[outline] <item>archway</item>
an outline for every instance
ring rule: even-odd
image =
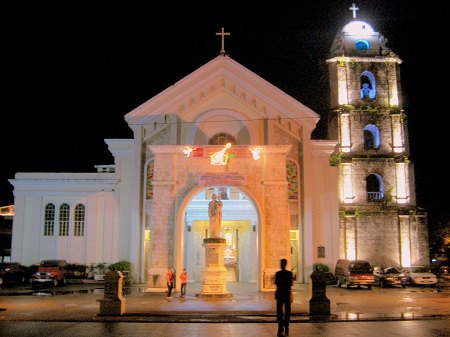
[[[227,247],[225,253],[224,262],[227,269],[227,282],[242,282],[255,284],[255,290],[260,288],[261,265],[259,244],[260,238],[260,214],[257,204],[249,191],[241,187],[227,186],[213,186],[211,187],[198,187],[192,190],[185,198],[179,209],[179,215],[176,250],[176,269],[181,271],[184,267],[188,270],[190,282],[202,282],[202,272],[205,266],[205,249],[202,245],[204,239],[208,237],[209,222],[208,211],[208,204],[211,199],[212,194],[223,194],[223,200],[221,236],[227,239]]]

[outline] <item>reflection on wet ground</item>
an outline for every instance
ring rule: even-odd
[[[230,282],[226,288],[232,293],[232,297],[224,299],[208,298],[201,298],[196,295],[202,290],[202,283],[189,283],[186,298],[181,299],[177,290],[171,301],[166,299],[165,291],[150,291],[146,284],[133,285],[131,294],[126,296],[126,312],[119,318],[124,321],[144,320],[149,321],[180,321],[190,322],[199,318],[214,322],[226,320],[230,322],[267,321],[274,322],[276,318],[275,313],[276,308],[273,293],[269,291],[257,291],[254,284]],[[330,301],[332,315],[325,318],[329,321],[361,321],[373,319],[395,319],[408,320],[450,316],[449,298],[450,294],[450,279],[445,284],[441,283],[435,288],[426,287],[382,288],[375,286],[370,290],[354,288],[350,289],[339,288],[335,285],[327,286],[326,295]],[[57,308],[63,305],[70,320],[99,320],[99,303],[105,295],[103,282],[86,281],[74,284],[70,282],[64,286],[34,289],[29,285],[0,289],[2,307],[9,308],[0,315],[0,319],[30,319],[45,320],[60,319],[60,312]],[[308,284],[295,284],[293,288],[293,322],[307,321],[313,319],[308,315],[309,311],[311,290]],[[16,301],[16,295],[26,295]],[[100,316],[105,321],[110,318]]]
[[[102,281],[80,280],[70,280],[66,285],[62,286],[42,285],[39,287],[29,285],[0,287],[0,296],[21,296],[25,295],[36,296],[66,295],[71,294],[104,294],[104,284]],[[450,297],[450,280],[445,279],[439,282],[437,287],[433,288],[425,286],[420,286],[401,288],[397,290],[409,293],[428,293],[432,292],[448,294]],[[125,292],[146,293],[147,288],[145,284],[138,284],[129,289],[124,289]],[[374,292],[365,288],[351,288],[349,289],[343,289],[342,297],[348,292],[358,292],[362,291],[370,293]],[[188,284],[191,292],[197,293],[201,292],[202,287],[201,283]],[[247,289],[248,287],[244,285],[244,289],[239,289],[238,293],[251,293],[256,291],[253,289]],[[339,289],[334,285],[330,285],[326,288],[333,292]],[[337,305],[343,305],[342,301],[338,301]],[[238,289],[231,289],[232,293]],[[389,288],[383,288],[384,290],[389,291]],[[236,299],[231,298],[231,301],[236,301]],[[379,289],[376,286],[371,289]],[[406,301],[409,299],[405,298],[402,300]],[[297,300],[294,296],[294,302]],[[296,292],[295,286],[293,291]],[[253,300],[259,300],[257,298]]]

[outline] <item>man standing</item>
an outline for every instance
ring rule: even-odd
[[[275,294],[275,299],[276,299],[278,331],[277,336],[289,336],[289,326],[291,311],[291,288],[293,284],[293,273],[286,269],[287,263],[287,259],[281,259],[280,264],[281,270],[277,271],[275,275],[275,283],[277,288]],[[283,316],[283,305],[284,307],[284,319]]]

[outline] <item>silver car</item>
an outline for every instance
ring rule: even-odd
[[[413,266],[409,267],[404,267],[403,272],[407,278],[410,286],[421,285],[426,285],[432,287],[436,287],[438,280],[436,275],[432,273],[428,267],[422,266]]]

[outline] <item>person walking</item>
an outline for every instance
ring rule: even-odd
[[[188,278],[188,274],[186,270],[187,269],[183,269],[182,273],[180,274],[181,286],[181,296],[179,297],[183,298],[185,297],[186,289]]]
[[[275,280],[276,290],[275,295],[276,303],[277,317],[278,331],[277,336],[289,336],[289,326],[291,311],[291,307],[292,297],[291,288],[293,284],[293,273],[286,269],[287,263],[287,259],[280,259],[280,265],[281,269],[275,273]],[[284,318],[283,315],[283,306],[284,308]]]
[[[172,294],[173,282],[173,277],[172,268],[169,267],[166,274],[167,292],[167,300],[172,299],[171,292]]]

